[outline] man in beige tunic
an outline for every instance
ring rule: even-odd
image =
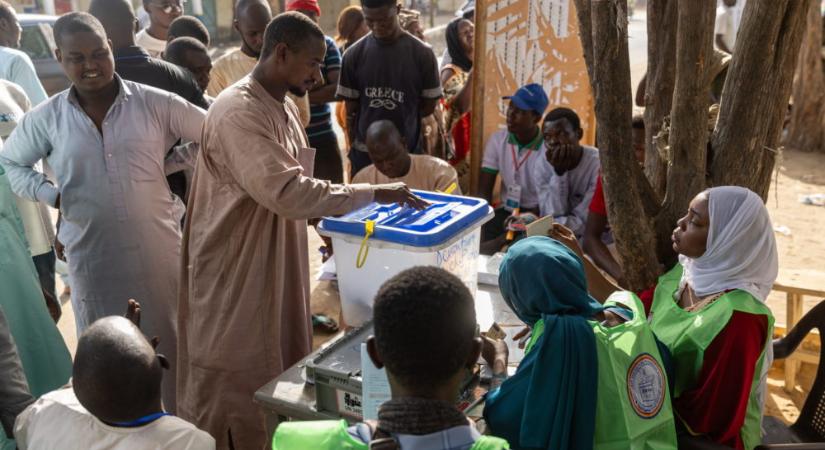
[[[232,86],[217,99],[207,115],[183,239],[181,293],[179,299],[178,415],[214,435],[218,448],[261,449],[267,442],[263,413],[253,402],[254,392],[311,351],[312,330],[310,321],[307,228],[306,219],[345,213],[374,201],[385,203],[400,202],[420,209],[425,205],[402,184],[382,185],[337,185],[311,178],[311,165],[314,158],[294,103],[284,98],[287,91],[301,95],[321,79],[320,69],[325,53],[324,35],[315,23],[299,13],[283,13],[267,26],[261,58],[251,75]]]

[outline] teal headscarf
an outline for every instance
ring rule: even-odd
[[[540,320],[544,320],[544,332],[521,362],[515,375],[503,383],[499,389],[487,395],[484,416],[493,435],[506,439],[514,449],[592,449],[594,437],[598,369],[595,340],[592,329],[587,320],[604,308],[588,294],[582,262],[578,256],[558,241],[545,237],[532,237],[519,241],[509,249],[500,266],[499,285],[505,301],[522,321],[531,326]]]

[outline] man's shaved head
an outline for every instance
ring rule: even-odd
[[[389,178],[399,178],[407,175],[410,169],[411,160],[403,137],[394,123],[389,120],[381,120],[373,123],[367,129],[365,141],[370,157],[376,169]]]
[[[134,32],[136,20],[131,4],[126,0],[92,0],[89,9],[89,13],[98,19],[103,26],[107,35],[112,41],[114,49],[122,48],[134,44]]]
[[[381,120],[373,123],[368,127],[366,134],[366,141],[374,140],[373,141],[388,143],[391,142],[403,142],[401,135],[397,127],[389,120]]]
[[[93,415],[104,422],[113,423],[133,421],[147,414],[160,411],[162,368],[155,351],[139,329],[130,321],[122,317],[112,316],[96,321],[80,336],[73,367],[73,388],[80,403]]]
[[[236,5],[235,10],[235,17],[233,25],[237,32],[240,34],[242,42],[242,51],[249,56],[259,58],[263,44],[264,35],[266,28],[272,17],[270,6],[265,0],[239,0]]]
[[[271,16],[271,10],[270,6],[268,2],[264,0],[238,0],[235,6],[234,13],[236,20],[242,16],[248,13],[255,14],[262,8],[269,12],[269,16]]]

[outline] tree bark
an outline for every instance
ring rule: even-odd
[[[644,95],[646,140],[645,171],[655,191],[660,198],[664,197],[667,184],[667,162],[660,157],[653,139],[660,130],[665,116],[670,114],[675,83],[676,69],[677,0],[649,0],[647,5],[648,53],[648,65]]]
[[[705,188],[706,178],[706,157],[708,137],[709,88],[716,68],[713,45],[716,0],[691,0],[678,2],[678,28],[676,42],[676,70],[672,109],[670,113],[669,152],[670,162],[667,173],[667,185],[663,208],[656,218],[657,252],[660,261],[672,262],[675,257],[670,236],[678,218],[685,214],[691,199]]]
[[[600,1],[576,0],[583,46],[592,88],[594,92],[600,154],[605,192],[608,205],[609,221],[626,269],[626,280],[631,290],[643,290],[654,284],[658,275],[658,265],[655,252],[655,238],[650,221],[644,220],[646,216],[639,187],[633,174],[640,172],[632,150],[631,129],[632,105],[629,58],[627,38],[627,0],[604,0]]]
[[[793,77],[793,69],[796,65],[807,15],[811,0],[749,0],[745,7],[734,53],[723,90],[718,121],[712,139],[714,158],[712,164],[712,184],[717,185],[736,185],[746,187],[766,198],[775,161],[777,148],[782,129]]]
[[[797,66],[792,92],[794,102],[787,134],[785,145],[798,150],[810,152],[825,152],[825,76],[822,63],[822,19],[817,2],[811,2],[807,15],[806,30]]]

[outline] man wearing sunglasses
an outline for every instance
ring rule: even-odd
[[[183,14],[183,0],[144,0],[143,5],[149,16],[150,20],[150,25],[136,34],[136,44],[145,49],[153,58],[160,58],[161,54],[164,50],[167,42],[167,34],[172,21]]]

